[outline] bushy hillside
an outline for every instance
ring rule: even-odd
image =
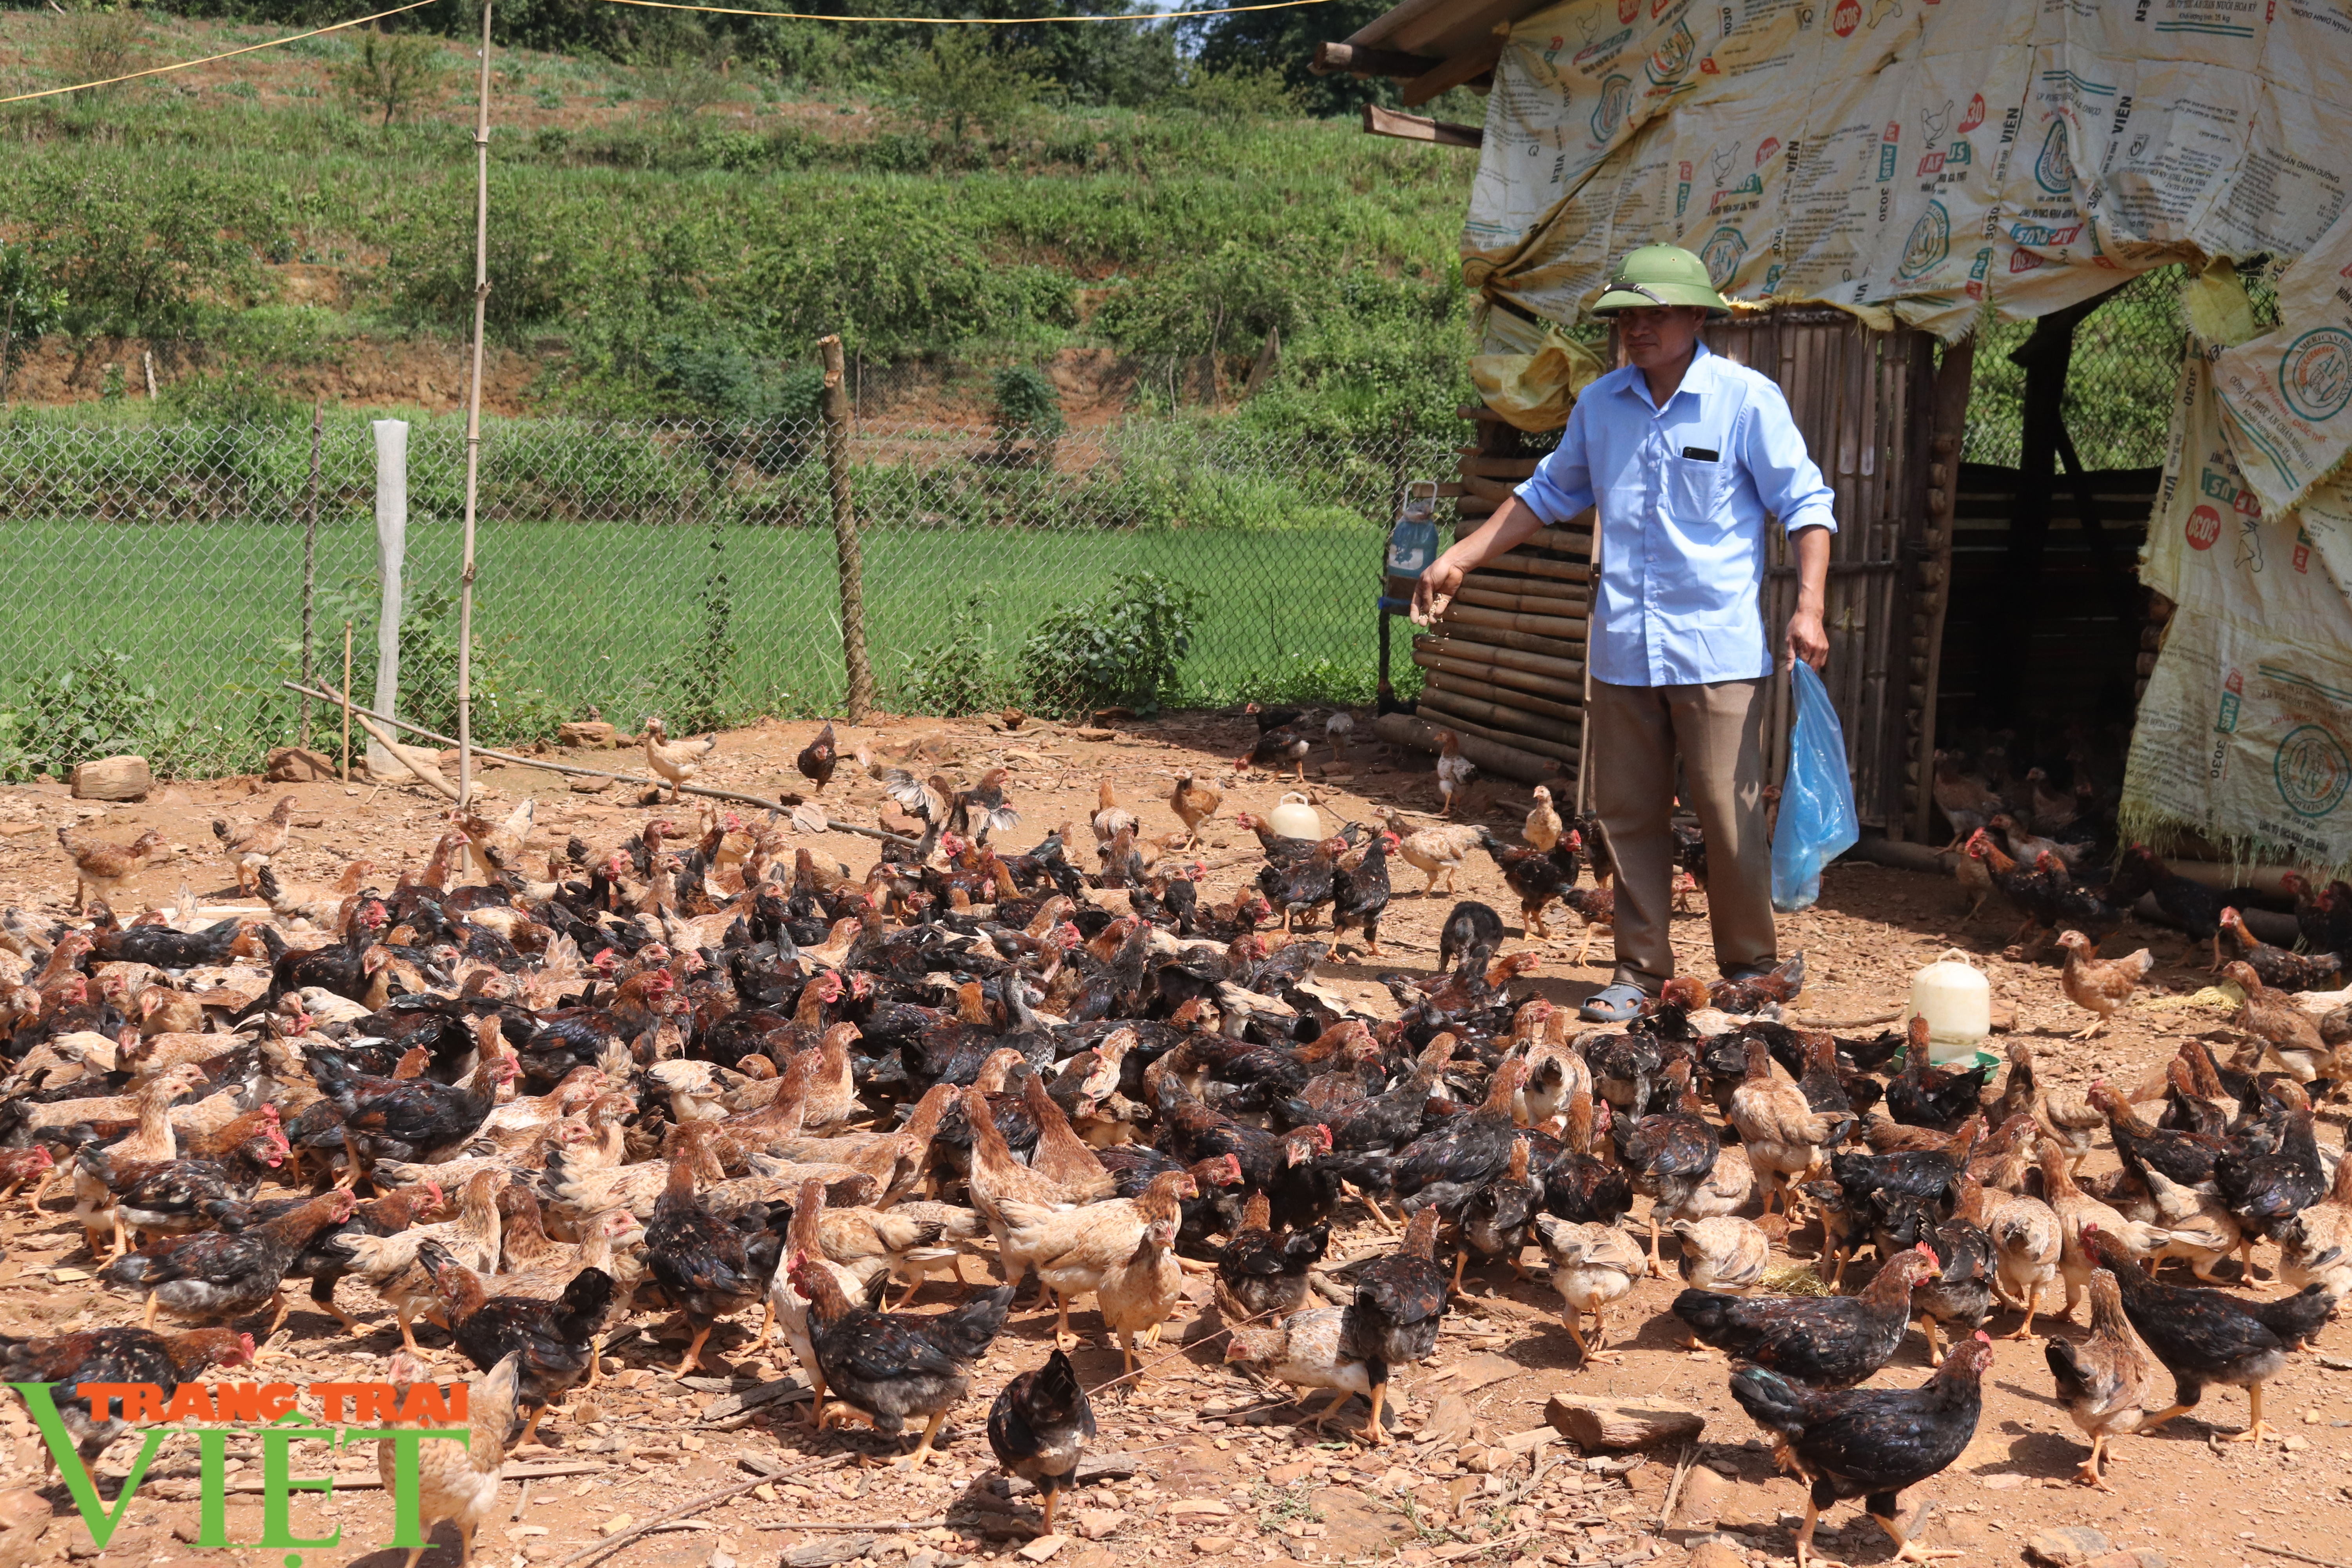
[[[1466,308],[1454,254],[1473,157],[1363,136],[1351,116],[1323,120],[1278,72],[1176,47],[1159,29],[1033,28],[1096,39],[1076,64],[1021,40],[892,27],[835,39],[808,25],[759,24],[760,37],[669,24],[624,38],[590,5],[597,52],[564,55],[504,46],[495,53],[490,321],[501,356],[493,386],[508,412],[760,414],[805,407],[811,340],[840,331],[878,401],[929,414],[985,404],[993,369],[1034,364],[1105,381],[1107,410],[1233,402],[1270,332],[1280,334],[1279,369],[1244,416],[1327,429],[1438,428],[1461,399]],[[332,374],[462,338],[472,287],[472,51],[445,38],[336,35],[136,85],[0,110],[12,156],[0,163],[0,286],[45,344],[16,393],[55,401],[142,388],[104,366],[152,345],[169,396],[216,411],[341,385]],[[0,32],[17,90],[233,47],[284,30],[137,14],[10,12]],[[1133,77],[1150,89],[1091,93],[1085,84]]]

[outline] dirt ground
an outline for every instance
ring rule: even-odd
[[[1685,1352],[1665,1310],[1681,1281],[1649,1281],[1611,1313],[1619,1362],[1579,1370],[1548,1286],[1474,1269],[1432,1364],[1404,1373],[1401,1440],[1373,1450],[1343,1438],[1362,1422],[1360,1400],[1318,1442],[1281,1397],[1227,1371],[1202,1284],[1141,1388],[1099,1394],[1097,1454],[1123,1461],[1065,1502],[1062,1536],[1031,1543],[1032,1499],[1007,1500],[982,1430],[988,1403],[1009,1375],[1042,1361],[1052,1323],[1024,1302],[949,1426],[944,1461],[919,1478],[848,1464],[851,1454],[887,1451],[863,1434],[812,1439],[782,1403],[733,1414],[730,1395],[796,1373],[788,1352],[751,1342],[756,1316],[721,1325],[703,1380],[671,1377],[683,1333],[651,1319],[607,1363],[618,1377],[548,1420],[510,1468],[603,1467],[507,1488],[478,1548],[499,1568],[568,1563],[613,1533],[782,1466],[785,1479],[621,1547],[610,1561],[634,1568],[874,1563],[924,1568],[994,1556],[1098,1568],[1134,1563],[1630,1564],[1654,1558],[1725,1568],[1788,1561],[1803,1497],[1728,1395],[1723,1363]],[[2116,1547],[2194,1565],[2351,1560],[2352,1336],[2332,1326],[2269,1387],[2266,1412],[2284,1440],[2221,1446],[2247,1418],[2243,1394],[2217,1388],[2195,1415],[2112,1448],[2112,1496],[2071,1483],[2084,1444],[2053,1395],[2041,1345],[1998,1340],[1979,1436],[1958,1463],[1926,1487],[1925,1543],[1987,1563],[2015,1562],[2037,1531],[2089,1525]],[[1784,921],[1782,948],[1806,951],[1812,984],[1795,1011],[1817,1020],[1862,1017],[1899,1005],[1913,971],[1953,945],[1980,955],[2055,1083],[2080,1085],[2101,1072],[2134,1081],[2192,1031],[2226,1040],[2226,1015],[2183,1005],[2206,977],[2178,932],[2130,927],[2107,951],[2147,943],[2164,962],[2140,999],[2088,1045],[2064,1037],[2086,1020],[2058,993],[2055,966],[2007,962],[1998,909],[1969,927],[1951,881],[1867,866],[1836,866],[1819,908]],[[137,883],[145,900],[227,892],[207,824],[217,814],[259,815],[282,792],[302,802],[281,876],[323,883],[353,854],[375,860],[379,883],[427,854],[442,805],[418,791],[232,781],[168,784],[146,804],[106,808],[71,801],[61,784],[0,789],[0,903],[61,917],[72,881],[50,830],[71,819],[110,838],[157,826],[178,851]],[[919,746],[963,778],[1001,761],[1024,824],[1007,837],[1024,847],[1066,819],[1079,836],[1105,776],[1156,833],[1177,826],[1162,802],[1173,769],[1193,766],[1225,791],[1225,814],[1204,844],[1209,894],[1227,895],[1255,869],[1255,843],[1229,814],[1273,806],[1286,783],[1232,775],[1251,728],[1243,718],[1185,714],[1110,733],[1031,723],[1008,735],[971,723],[897,721],[841,734],[890,753]],[[0,1218],[0,1332],[35,1334],[134,1321],[136,1304],[96,1289],[64,1197]],[[1548,1434],[1545,1401],[1560,1391],[1657,1394],[1697,1406],[1708,1422],[1692,1453],[1587,1458]],[[1399,866],[1381,961],[1342,953],[1322,977],[1371,1012],[1393,1014],[1379,973],[1428,973],[1447,896],[1422,899],[1417,876]],[[129,1565],[194,1557],[194,1455],[168,1447],[100,1563]],[[389,1313],[350,1287],[341,1298],[374,1331],[355,1342],[303,1302],[289,1318],[281,1379],[377,1378],[397,1341]],[[1310,782],[1328,819],[1370,821],[1381,805],[1434,810],[1429,760],[1367,743]],[[557,774],[507,768],[484,775],[505,799],[533,794],[544,837],[614,840],[647,816],[626,786],[575,795]],[[707,783],[761,795],[800,786],[790,762],[814,727],[779,723],[726,735]],[[331,1559],[392,1568],[380,1492],[295,1502],[297,1534],[347,1533]],[[1606,936],[1580,968],[1574,934],[1548,942],[1535,990],[1570,1003],[1606,979]],[[1853,1506],[1840,1505],[1816,1543],[1825,1556],[1882,1563],[1889,1543]],[[0,1486],[38,1485],[39,1459],[21,1412],[0,1414]],[[845,765],[823,804],[845,820],[874,821],[879,789]],[[89,1538],[63,1502],[33,1556],[91,1555]],[[1712,975],[1703,915],[1677,921],[1677,951],[1696,973]],[[1526,792],[1489,782],[1485,806],[1498,830],[1517,826]],[[1333,1258],[1380,1249],[1378,1234],[1344,1210]],[[1877,1384],[1924,1381],[1924,1346],[1915,1333]],[[1517,911],[1482,856],[1459,890]],[[1117,1376],[1119,1358],[1090,1342],[1077,1363],[1089,1385]],[[871,859],[870,841],[835,833],[818,841],[855,868]],[[257,1499],[232,1498],[230,1539],[256,1539]],[[1675,1520],[1661,1519],[1679,1458],[1693,1458]],[[2257,1253],[2257,1289],[2276,1295],[2274,1247]],[[366,1450],[334,1461],[344,1473],[373,1476]],[[134,1449],[120,1444],[100,1468],[119,1477]],[[2343,1112],[2327,1110],[2322,1142],[2342,1140]],[[1818,1234],[1808,1227],[1790,1245],[1809,1257]]]

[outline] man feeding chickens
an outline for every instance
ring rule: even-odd
[[[1717,964],[1733,982],[1762,977],[1777,962],[1764,810],[1762,724],[1771,663],[1759,609],[1767,517],[1776,517],[1790,540],[1800,575],[1797,606],[1787,626],[1788,651],[1818,669],[1828,656],[1822,616],[1833,501],[1778,387],[1762,374],[1714,354],[1698,340],[1702,321],[1728,312],[1696,255],[1659,244],[1635,249],[1622,259],[1592,313],[1614,318],[1628,364],[1597,379],[1576,402],[1557,448],[1496,513],[1433,562],[1415,588],[1414,613],[1425,620],[1471,570],[1593,505],[1599,511],[1598,570],[1589,625],[1591,748],[1597,808],[1616,868],[1613,980],[1583,1005],[1583,1017],[1602,1024],[1628,1020],[1675,972],[1668,928],[1675,848],[1670,830],[1677,756],[1706,842],[1708,906]]]

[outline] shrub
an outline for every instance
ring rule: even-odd
[[[1048,615],[1029,636],[1019,660],[1034,705],[1043,710],[1078,714],[1106,706],[1120,704],[1148,718],[1177,689],[1179,667],[1189,653],[1201,616],[1199,595],[1190,586],[1149,572],[1120,574],[1107,591],[1091,600],[1068,603]]]
[[[164,713],[153,685],[132,684],[132,655],[100,648],[62,669],[35,677],[9,712],[0,712],[0,776],[23,777],[40,768],[62,775],[79,762],[128,752],[146,756],[158,772],[165,771],[183,727]]]
[[[972,28],[941,27],[927,50],[910,56],[898,73],[897,86],[919,107],[931,124],[946,130],[952,143],[963,143],[970,130],[985,131],[1009,123],[1034,107],[1048,80],[1036,70],[1043,62],[1034,50],[994,48]]]
[[[163,399],[176,416],[193,424],[237,426],[282,424],[308,410],[280,390],[280,382],[239,366],[220,373],[200,372],[173,380],[163,391]]]
[[[56,66],[74,82],[100,81],[128,74],[139,68],[143,56],[146,28],[142,20],[127,5],[120,7],[90,5],[68,12],[55,52]],[[112,93],[113,87],[97,89],[84,97]]]
[[[992,652],[987,605],[994,596],[993,587],[982,584],[950,617],[948,637],[904,658],[905,666],[898,681],[898,704],[908,711],[943,716],[960,716],[1002,707],[1013,697],[1013,683],[999,667]]]
[[[346,95],[369,113],[382,110],[383,126],[388,129],[398,115],[436,96],[442,69],[439,47],[433,38],[417,35],[386,33],[380,27],[364,30],[353,53],[336,74]]]
[[[1301,94],[1286,83],[1282,71],[1272,68],[1253,69],[1240,67],[1225,71],[1215,71],[1195,67],[1173,97],[1175,101],[1202,116],[1230,121],[1292,118],[1301,111]]]
[[[1028,366],[1014,366],[998,370],[994,376],[995,423],[998,439],[1004,444],[1024,439],[1049,444],[1067,430],[1058,390],[1048,376]]]

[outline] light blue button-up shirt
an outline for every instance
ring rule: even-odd
[[[1601,575],[1593,595],[1589,647],[1593,679],[1617,685],[1651,687],[1759,679],[1772,668],[1760,606],[1766,520],[1776,515],[1789,535],[1814,526],[1835,531],[1832,496],[1776,384],[1762,374],[1710,353],[1702,342],[1672,398],[1658,409],[1641,370],[1627,366],[1597,379],[1575,403],[1558,447],[1515,493],[1549,525],[1559,525],[1597,502],[1601,539]]]

